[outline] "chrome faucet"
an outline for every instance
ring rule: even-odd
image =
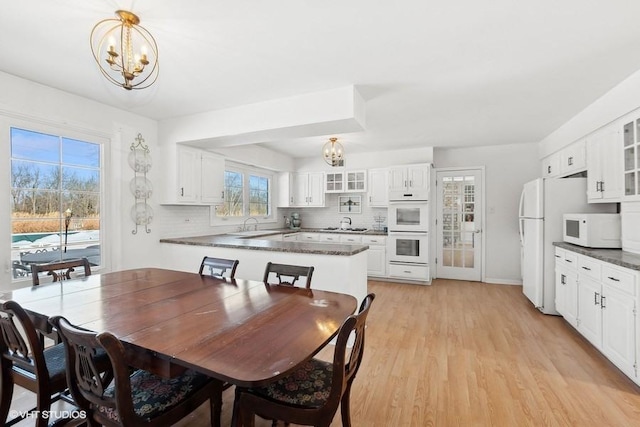
[[[246,219],[245,220],[243,223],[242,231],[247,231],[247,221],[252,220],[254,220],[255,221],[254,230],[257,230],[258,225],[258,221],[257,218],[253,217],[250,217]]]

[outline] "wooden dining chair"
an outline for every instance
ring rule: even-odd
[[[311,286],[311,281],[314,269],[314,266],[302,266],[283,264],[279,264],[268,262],[265,271],[263,281],[266,284],[273,284],[295,286],[296,281],[301,277],[305,277],[306,279],[305,287],[310,290]],[[277,283],[272,279],[274,275],[277,280]]]
[[[88,276],[91,275],[91,271],[90,264],[87,258],[83,258],[79,259],[45,264],[31,264],[32,284],[35,286],[40,284],[39,272],[44,272],[53,277],[53,282],[71,279],[71,273],[74,272],[76,267],[83,267],[84,271],[84,276]]]
[[[297,367],[286,376],[266,386],[257,388],[236,388],[234,407],[234,415],[236,426],[254,426],[256,414],[264,418],[298,424],[329,427],[340,404],[341,410],[342,426],[350,427],[350,393],[352,385],[361,363],[364,350],[365,329],[366,319],[375,294],[371,293],[363,300],[358,314],[349,316],[340,327],[334,351],[333,363],[313,358]],[[347,345],[353,333],[354,341],[350,350]]]
[[[49,420],[42,415],[51,408],[51,404],[61,398],[72,401],[62,393],[67,389],[67,384],[65,372],[65,354],[62,342],[44,349],[42,334],[52,330],[42,331],[37,328],[38,322],[31,316],[15,301],[7,301],[0,305],[0,328],[2,336],[0,342],[0,363],[1,377],[0,420],[5,420],[5,426],[10,426],[20,421],[24,418],[17,417],[10,421],[6,421],[9,414],[14,387],[14,383],[36,394],[37,398],[37,406],[32,410],[38,410],[35,420],[35,426],[40,427],[47,426]]]
[[[188,369],[178,376],[170,378],[161,377],[144,370],[134,369],[127,364],[124,347],[121,341],[109,332],[96,333],[81,329],[69,323],[64,317],[56,316],[50,320],[59,330],[65,345],[66,354],[67,380],[72,395],[80,409],[84,410],[91,423],[108,426],[166,426],[171,425],[184,418],[209,399],[211,426],[220,426],[220,407],[214,404],[215,396],[221,394],[220,382]],[[111,365],[108,370],[101,370],[95,357],[102,351],[106,352]]]
[[[200,275],[204,275],[205,269],[206,268],[211,276],[220,278],[225,277],[233,279],[235,275],[236,270],[240,260],[235,260],[219,258],[209,257],[205,256],[202,261],[200,266],[199,273]]]

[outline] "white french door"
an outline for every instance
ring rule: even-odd
[[[442,170],[436,172],[437,206],[436,243],[437,249],[437,277],[461,280],[482,281],[482,245],[483,181],[483,169],[457,169],[455,170]]]

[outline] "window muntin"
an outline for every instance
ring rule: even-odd
[[[18,279],[28,274],[30,254],[46,252],[44,263],[61,260],[69,252],[80,257],[89,246],[93,247],[89,261],[94,265],[100,265],[100,244],[101,158],[101,144],[78,140],[17,128],[11,128],[11,192],[12,258],[14,278]]]

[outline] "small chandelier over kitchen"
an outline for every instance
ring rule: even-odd
[[[328,142],[324,145],[322,150],[324,159],[326,163],[334,167],[336,166],[340,166],[343,164],[344,154],[344,149],[342,145],[338,142],[336,137],[331,137]]]
[[[115,13],[118,18],[105,19],[97,23],[92,30],[90,38],[92,53],[102,73],[110,82],[127,90],[147,88],[155,82],[159,74],[158,49],[155,39],[145,28],[139,25],[140,21],[139,17],[131,12],[118,9]]]

